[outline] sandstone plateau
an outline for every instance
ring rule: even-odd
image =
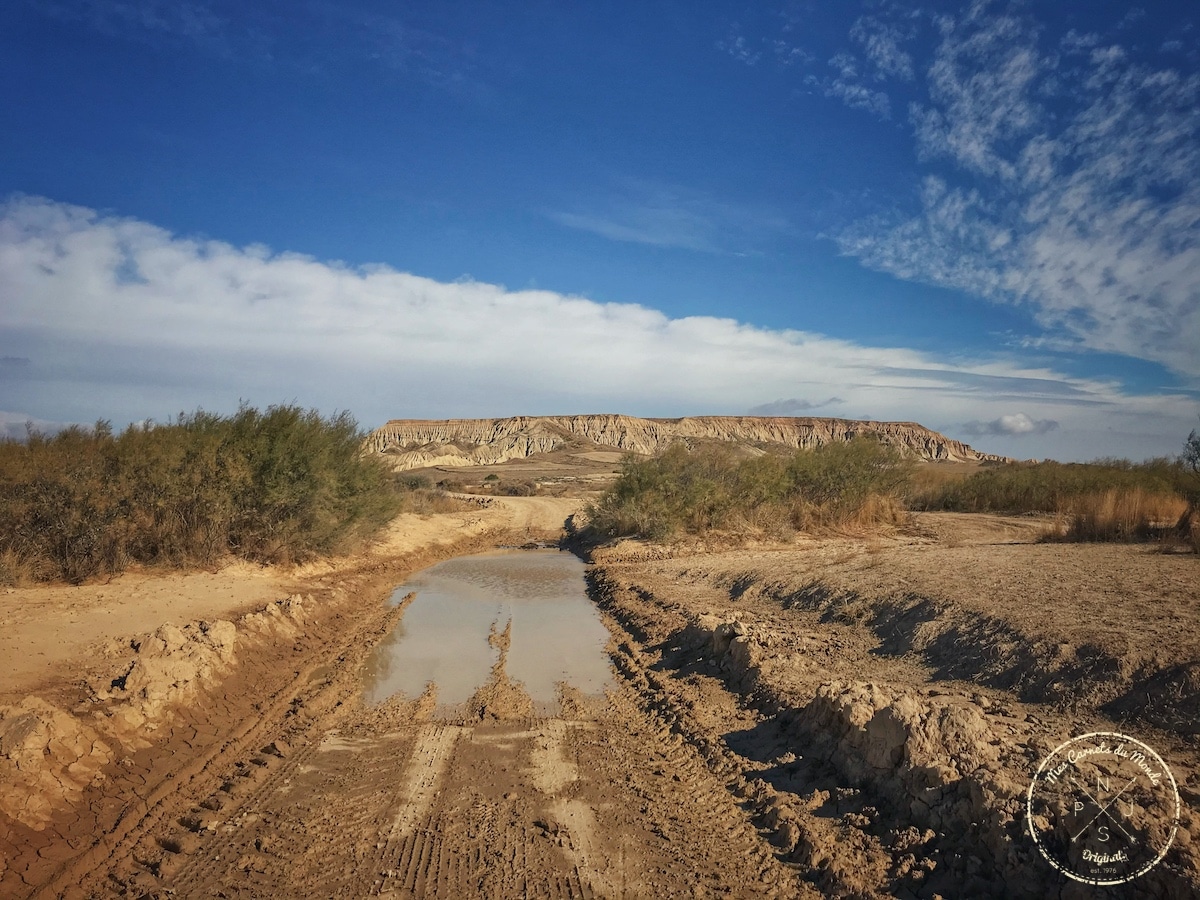
[[[710,441],[734,442],[760,451],[775,448],[808,449],[861,436],[872,436],[914,458],[933,461],[978,462],[1011,462],[1010,458],[978,452],[968,445],[912,422],[887,422],[805,417],[701,416],[668,419],[635,417],[613,414],[561,416],[523,416],[504,418],[429,420],[393,420],[371,433],[366,444],[370,450],[389,455],[398,469],[487,465],[559,451],[612,450],[653,456],[678,441],[692,444]]]

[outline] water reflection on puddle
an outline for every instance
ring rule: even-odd
[[[526,551],[499,551],[452,559],[415,574],[395,590],[391,602],[395,603],[411,591],[417,594],[396,629],[376,648],[365,668],[365,695],[369,703],[377,703],[396,693],[412,698],[421,695],[429,682],[436,682],[439,705],[465,704],[479,687],[487,682],[500,653],[487,640],[494,625],[500,632],[511,619],[511,644],[507,659],[507,675],[522,684],[533,701],[542,707],[556,703],[559,682],[565,682],[586,694],[600,693],[611,679],[609,664],[604,648],[609,636],[585,592],[583,563],[570,553],[554,550]]]

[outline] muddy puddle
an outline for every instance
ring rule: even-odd
[[[397,603],[411,591],[416,594],[396,629],[377,647],[364,668],[364,693],[368,703],[378,703],[396,694],[411,698],[419,697],[431,682],[436,685],[438,706],[444,709],[462,706],[493,677],[501,652],[494,635],[507,629],[510,641],[503,664],[507,677],[522,686],[540,714],[555,714],[558,710],[559,686],[562,682],[586,695],[600,695],[611,680],[610,664],[604,649],[609,636],[586,593],[583,561],[565,551],[547,550],[496,551],[448,560],[415,574],[395,589],[390,602]]]

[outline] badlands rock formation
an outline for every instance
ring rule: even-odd
[[[544,453],[566,450],[584,451],[609,450],[652,455],[677,442],[728,441],[759,449],[782,448],[811,448],[838,441],[848,441],[857,436],[873,436],[912,457],[928,460],[1008,462],[1007,458],[978,452],[969,446],[914,423],[865,421],[805,417],[703,416],[668,419],[649,419],[608,414],[596,415],[514,417],[498,419],[392,420],[368,436],[368,448],[392,456],[397,468],[406,469],[435,466],[469,466],[494,464]]]

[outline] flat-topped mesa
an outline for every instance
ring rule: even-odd
[[[912,422],[883,422],[809,417],[697,416],[672,419],[642,418],[613,414],[559,416],[522,416],[493,419],[393,420],[371,433],[366,441],[368,450],[389,455],[398,469],[488,465],[554,451],[608,449],[647,455],[659,453],[674,443],[715,440],[734,442],[757,448],[811,448],[860,436],[872,436],[912,457],[927,460],[986,462],[1011,462],[1009,458],[978,452],[969,446]]]

